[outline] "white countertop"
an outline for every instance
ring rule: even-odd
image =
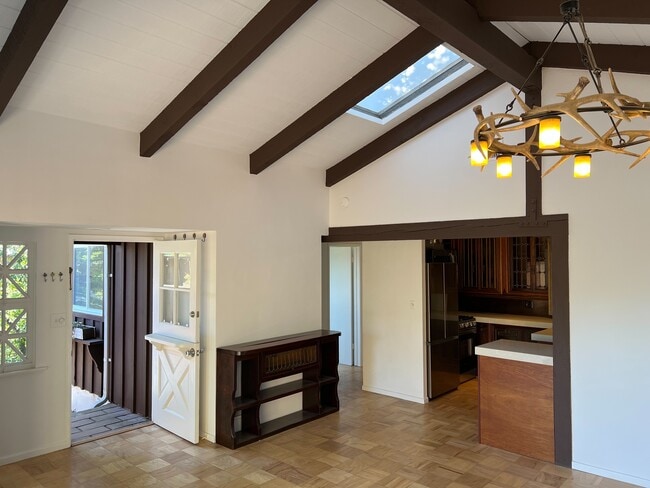
[[[529,327],[552,328],[552,318],[536,316],[530,316],[492,313],[476,312],[468,312],[462,311],[459,315],[469,315],[475,317],[476,321],[480,323],[486,323],[516,326]]]
[[[536,364],[547,365],[553,366],[553,346],[549,344],[543,344],[502,339],[479,346],[475,348],[476,355],[495,358],[518,361]]]
[[[551,343],[553,342],[553,328],[548,328],[543,330],[535,332],[531,334],[531,340],[535,341]]]

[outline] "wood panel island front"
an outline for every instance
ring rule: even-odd
[[[479,397],[479,442],[488,445],[548,462],[555,462],[553,386],[553,345],[506,340],[498,340],[475,348],[478,357]]]

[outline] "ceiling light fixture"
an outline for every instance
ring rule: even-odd
[[[571,157],[575,156],[574,175],[577,179],[589,177],[591,153],[608,152],[630,156],[635,158],[630,167],[634,167],[650,154],[650,145],[642,152],[633,152],[627,148],[650,142],[650,130],[628,129],[623,127],[623,122],[629,123],[634,118],[645,118],[650,115],[650,102],[641,102],[637,98],[621,93],[616,84],[611,68],[609,74],[612,92],[603,92],[600,76],[602,71],[597,65],[579,8],[579,0],[568,0],[561,3],[560,8],[564,22],[528,76],[523,86],[542,65],[545,57],[563,29],[568,26],[584,64],[597,90],[595,95],[580,96],[591,80],[581,76],[577,84],[570,92],[557,94],[564,101],[539,107],[529,107],[520,97],[523,87],[517,91],[513,90],[514,98],[506,107],[505,112],[484,116],[480,105],[473,107],[478,123],[473,133],[471,165],[485,166],[490,157],[497,157],[497,162],[504,156],[522,155],[539,170],[538,157],[555,156],[560,158],[543,175],[548,175]],[[565,139],[561,134],[562,117],[571,118],[588,133],[588,142],[582,142],[580,137]],[[513,144],[505,143],[504,135],[532,128],[532,135],[524,142]],[[584,118],[588,114],[599,114],[607,120],[608,128],[600,133]],[[578,22],[584,41],[579,42],[571,22]],[[519,116],[510,114],[516,100],[524,112]]]

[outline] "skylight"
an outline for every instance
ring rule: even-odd
[[[357,112],[378,119],[384,119],[406,105],[413,100],[426,92],[433,91],[438,84],[450,75],[470,64],[464,59],[441,44],[426,55],[365,98],[351,110],[352,113]]]

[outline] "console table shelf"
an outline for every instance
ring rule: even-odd
[[[219,348],[217,350],[217,443],[233,449],[334,412],[339,410],[338,385],[338,339],[341,332],[325,330],[317,330],[308,332]],[[260,405],[295,394],[302,394],[302,410],[262,423],[260,421]],[[300,373],[303,378],[266,388],[266,382],[295,375]],[[241,429],[235,432],[235,416],[241,414]]]

